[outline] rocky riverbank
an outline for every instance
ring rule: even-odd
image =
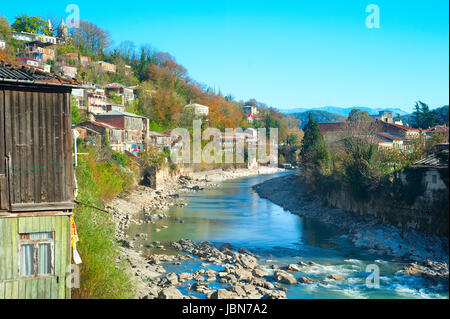
[[[116,238],[121,244],[121,252],[118,262],[125,260],[129,263],[132,276],[137,288],[137,298],[153,298],[157,297],[168,298],[171,291],[175,293],[172,286],[176,287],[176,285],[168,286],[167,281],[159,282],[154,279],[162,276],[171,282],[175,282],[173,275],[162,275],[167,271],[160,263],[169,262],[178,262],[196,257],[185,250],[182,254],[175,254],[143,256],[139,248],[135,243],[137,238],[129,238],[125,232],[130,224],[154,223],[158,220],[170,217],[165,213],[169,207],[186,205],[179,197],[180,193],[195,192],[203,189],[217,187],[223,181],[236,178],[276,173],[283,170],[276,168],[262,167],[253,170],[241,169],[224,171],[220,170],[193,173],[189,176],[182,176],[166,180],[160,189],[156,190],[143,186],[137,186],[135,190],[127,195],[116,198],[105,207],[111,214],[112,219],[116,227]],[[152,247],[166,249],[162,243],[151,243]],[[177,277],[177,282],[187,281],[190,277],[186,275],[186,280]],[[270,295],[276,296],[283,295],[279,292],[274,292]],[[137,236],[144,237],[148,235],[143,233]],[[258,291],[261,295],[263,287]],[[160,294],[162,288],[166,291]]]
[[[357,215],[322,205],[322,200],[315,195],[301,180],[297,175],[291,174],[263,182],[253,188],[260,197],[268,199],[295,214],[319,220],[324,223],[332,224],[344,230],[346,234],[356,246],[367,248],[370,253],[394,256],[403,260],[409,260],[413,262],[405,268],[405,273],[438,278],[448,278],[448,238],[426,235],[413,230],[403,230],[390,224],[384,224],[375,217],[367,215]]]

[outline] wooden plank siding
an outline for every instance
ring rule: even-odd
[[[0,82],[0,299],[31,298],[50,298],[55,299],[70,298],[70,288],[66,288],[66,270],[71,261],[70,230],[70,218],[74,204],[73,199],[73,177],[70,87],[56,85],[26,84]],[[20,276],[20,233],[53,232],[52,275],[25,277]]]
[[[8,177],[7,167],[6,146],[4,142],[0,142],[0,211],[9,209],[9,193],[8,183],[7,175]],[[2,140],[5,135],[5,131],[6,127],[5,125],[4,102],[5,102],[4,97],[4,91],[0,91],[0,139]]]
[[[17,218],[7,217],[0,218],[0,299],[13,299],[17,298],[38,299],[59,299],[70,298],[70,288],[65,287],[66,277],[70,274],[66,273],[66,269],[71,260],[70,233],[70,215],[64,216],[52,216],[20,217]],[[20,277],[19,271],[20,267],[19,242],[19,233],[29,233],[30,232],[53,232],[54,244],[54,272],[51,276],[26,279]]]
[[[33,205],[27,204],[36,204],[36,210],[56,210],[59,203],[63,203],[61,209],[67,209],[68,205],[73,202],[72,136],[71,129],[71,118],[70,95],[67,88],[48,88],[44,90],[38,88],[0,87],[0,210],[19,211],[26,206],[26,211],[32,210]],[[10,177],[8,178],[7,156],[10,155]],[[49,203],[48,208],[45,203]]]

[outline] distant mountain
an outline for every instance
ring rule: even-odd
[[[314,110],[305,112],[297,113],[291,113],[286,115],[291,116],[297,119],[301,120],[301,128],[303,128],[308,122],[309,117],[309,113],[311,113],[313,117],[317,122],[322,123],[331,123],[342,122],[346,120],[346,117],[338,114],[332,113],[325,111],[317,110]]]
[[[381,111],[393,111],[395,116],[397,112],[400,116],[409,114],[403,110],[399,108],[374,108],[359,106],[344,108],[341,107],[327,106],[324,107],[312,108],[304,108],[286,109],[279,111],[285,114],[302,113],[312,111],[323,111],[336,114],[347,117],[352,109],[359,109],[363,111],[368,111],[368,113],[372,115],[377,114]]]

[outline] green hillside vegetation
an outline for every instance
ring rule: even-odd
[[[429,109],[428,105],[420,101],[416,103],[416,104],[414,113],[405,115],[400,117],[404,124],[414,127],[426,129],[433,126],[438,125],[444,125],[449,126],[449,106],[444,106],[431,110]]]
[[[301,125],[302,129],[308,122],[309,118],[309,113],[311,113],[314,119],[319,123],[329,123],[344,122],[347,118],[343,116],[338,114],[332,113],[325,111],[313,110],[306,112],[289,114],[289,116],[291,116],[295,118],[296,119],[301,120],[302,126]]]

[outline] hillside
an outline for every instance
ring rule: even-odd
[[[302,128],[308,123],[308,119],[309,113],[312,113],[313,118],[318,122],[321,123],[330,123],[341,122],[345,121],[346,117],[338,114],[332,113],[326,111],[312,110],[313,111],[309,111],[300,113],[292,113],[287,115],[293,117],[296,119],[301,120],[301,128]]]
[[[322,111],[332,113],[346,117],[348,116],[352,109],[359,109],[362,111],[368,111],[369,114],[373,115],[385,110],[394,112],[394,114],[398,113],[402,116],[408,113],[399,108],[373,108],[361,106],[350,107],[344,108],[343,107],[325,106],[326,107],[310,108],[298,108],[286,110],[287,109],[279,110],[284,114],[302,113],[312,111]]]

